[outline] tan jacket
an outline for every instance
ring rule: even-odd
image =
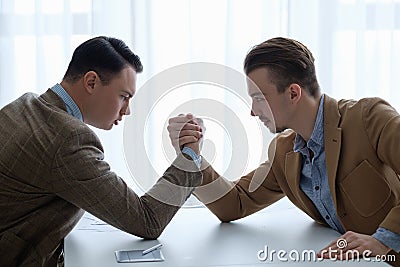
[[[393,232],[400,234],[400,149],[400,116],[389,104],[379,98],[369,98],[358,101],[342,100],[338,102],[325,95],[324,108],[324,138],[326,162],[328,178],[333,200],[340,220],[345,229],[366,234],[373,234],[380,225]],[[255,170],[235,182],[231,182],[219,176],[211,166],[207,167],[203,172],[203,187],[195,189],[195,194],[202,202],[207,203],[208,208],[223,221],[229,221],[244,217],[264,208],[286,195],[294,204],[316,221],[322,224],[326,224],[313,204],[300,188],[299,184],[301,169],[301,154],[293,152],[293,143],[295,135],[293,131],[289,130],[278,135],[271,144],[269,150],[269,159],[273,159],[262,164]],[[276,153],[273,149],[276,144]]]
[[[104,161],[103,149],[99,140],[92,130],[83,123],[66,113],[64,102],[53,91],[49,90],[41,96],[26,94],[0,110],[0,266],[55,266],[55,261],[58,256],[55,252],[60,243],[76,224],[85,210],[119,229],[144,238],[157,238],[193,190],[193,187],[201,183],[201,172],[185,172],[173,166],[169,167],[160,180],[142,198],[135,194],[115,173],[111,172],[108,164]],[[180,156],[174,163],[182,165],[188,170],[196,170],[194,163]],[[167,199],[170,205],[156,199]]]

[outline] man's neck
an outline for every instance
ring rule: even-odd
[[[84,114],[84,108],[83,99],[84,99],[82,95],[83,90],[79,90],[79,88],[75,88],[76,86],[76,84],[71,84],[65,81],[62,81],[60,84],[73,100],[80,110],[83,116]]]
[[[302,102],[300,103],[298,111],[296,113],[296,117],[292,129],[302,137],[307,142],[311,137],[314,128],[320,102],[322,96],[320,93],[317,97],[305,96]]]

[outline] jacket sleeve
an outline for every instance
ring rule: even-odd
[[[202,174],[203,172],[203,182],[201,186],[197,188],[194,193],[197,198],[202,202],[223,222],[227,222],[245,217],[262,209],[282,198],[284,194],[275,178],[272,168],[272,164],[269,160],[263,163],[255,170],[235,181],[231,181],[221,176],[203,159]],[[271,147],[275,146],[275,138],[271,143],[268,154],[271,160],[274,156]]]
[[[375,150],[379,159],[394,170],[399,178],[400,172],[400,159],[399,155],[400,151],[400,144],[399,140],[400,134],[400,116],[397,111],[386,102],[380,99],[372,99],[363,107],[363,115],[364,125],[371,145]],[[400,203],[397,203],[388,214],[380,226],[400,235]],[[400,180],[398,179],[396,181],[389,181],[391,189],[395,192],[400,193]]]
[[[123,180],[110,170],[109,164],[105,160],[101,145],[96,135],[88,130],[83,132],[74,134],[61,145],[55,156],[50,176],[54,181],[54,190],[58,196],[80,208],[84,209],[104,221],[117,228],[137,236],[150,239],[157,238],[178,210],[190,195],[196,186],[201,183],[202,175],[193,162],[181,154],[151,189],[140,198]]]

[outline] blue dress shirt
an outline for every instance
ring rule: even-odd
[[[202,157],[197,155],[194,151],[194,150],[188,147],[184,147],[182,150],[182,153],[184,153],[190,156],[193,160],[198,168],[200,169],[202,161]]]

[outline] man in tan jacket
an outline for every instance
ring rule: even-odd
[[[363,251],[370,250],[373,255],[384,255],[390,252],[394,254],[400,252],[400,115],[388,103],[378,98],[367,98],[359,101],[349,100],[338,101],[321,93],[315,72],[314,59],[310,51],[300,42],[286,38],[273,38],[254,47],[248,54],[244,62],[244,70],[248,78],[248,91],[252,101],[251,116],[257,116],[271,132],[277,133],[269,148],[269,160],[261,164],[257,169],[233,183],[222,177],[203,160],[203,184],[195,190],[195,195],[224,223],[247,216],[264,208],[285,196],[317,222],[329,226],[342,234],[348,245],[341,250],[337,247],[336,240],[326,247],[342,253],[351,250]],[[174,146],[180,146],[197,140],[190,140],[190,136],[198,134],[194,117],[180,116],[171,119],[168,129]],[[399,258],[390,264],[400,264]],[[329,257],[326,253],[320,257]]]
[[[147,193],[140,197],[128,187],[124,181],[115,174],[105,160],[102,146],[97,136],[86,124],[108,131],[121,120],[123,116],[130,114],[129,103],[135,92],[136,74],[142,71],[142,65],[139,59],[121,40],[107,37],[96,37],[85,42],[76,49],[63,80],[41,95],[27,93],[0,110],[0,266],[56,266],[61,254],[63,238],[72,230],[85,211],[89,212],[108,223],[124,231],[140,237],[154,239],[158,237],[196,186],[200,184],[202,176],[189,153],[184,155],[180,154],[159,180]],[[189,145],[193,153],[198,152],[198,145]]]

